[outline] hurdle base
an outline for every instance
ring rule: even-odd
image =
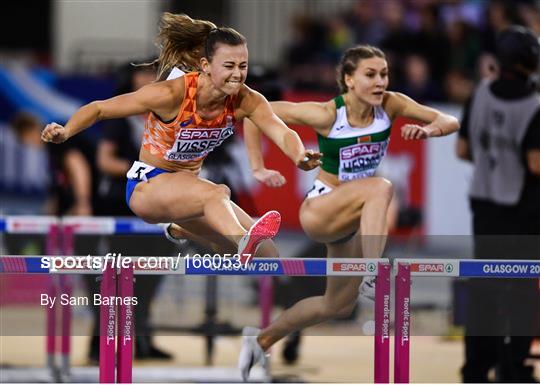
[[[241,329],[234,326],[227,322],[217,323],[209,322],[205,322],[193,327],[183,327],[164,325],[152,325],[152,330],[166,332],[183,332],[191,334],[189,335],[216,336],[241,336]]]
[[[242,383],[240,371],[234,367],[216,367],[184,368],[168,367],[142,367],[133,369],[133,382],[138,383],[164,382],[209,383]],[[45,368],[2,368],[2,381],[8,383],[51,383],[50,371]],[[71,367],[70,383],[97,383],[99,367]],[[250,382],[254,382],[259,383],[272,381],[265,376],[263,368],[258,367],[254,367],[250,374]]]
[[[212,321],[206,321],[194,327],[184,327],[160,325],[153,325],[152,329],[157,331],[168,332],[183,332],[188,333],[191,335],[198,335],[204,337],[206,340],[206,350],[205,365],[213,365],[213,356],[214,340],[216,336],[241,336],[241,329],[234,326],[227,322],[216,323]]]

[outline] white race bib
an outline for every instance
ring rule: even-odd
[[[156,168],[145,163],[139,161],[135,161],[132,166],[129,170],[126,175],[128,179],[143,181],[147,181],[147,179],[146,175],[150,172]]]
[[[166,152],[165,159],[171,161],[193,161],[204,157],[221,144],[234,133],[232,122],[232,117],[229,123],[227,127],[221,128],[185,128],[180,131],[171,149]]]
[[[308,198],[312,198],[324,195],[331,192],[332,188],[329,186],[320,181],[320,180],[316,179],[314,182],[313,186],[308,192],[306,196],[306,200]]]
[[[381,162],[386,152],[388,141],[382,141],[384,142],[366,143],[360,143],[345,147],[340,149],[339,181],[347,181],[374,176],[376,169]]]

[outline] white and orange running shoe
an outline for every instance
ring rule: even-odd
[[[254,223],[246,234],[240,239],[238,246],[238,254],[240,258],[240,262],[245,265],[247,265],[255,255],[257,248],[264,240],[273,238],[279,230],[281,222],[281,215],[276,211],[269,211],[261,217]]]

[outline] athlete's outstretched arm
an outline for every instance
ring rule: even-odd
[[[335,113],[327,103],[307,102],[296,103],[284,101],[269,102],[274,113],[287,124],[298,124],[312,126],[318,133],[332,125],[332,122],[335,118]],[[248,119],[244,119],[244,138],[253,174],[256,179],[272,187],[276,187],[276,183],[279,183],[278,178],[274,173],[277,171],[266,169],[261,149],[261,133],[259,129],[253,122]]]
[[[117,96],[106,100],[98,101],[94,101],[80,108],[75,113],[64,126],[56,123],[49,123],[42,132],[41,139],[47,142],[60,143],[66,140],[101,120],[125,117],[153,111],[159,114],[173,110],[175,102],[172,81],[150,84],[134,92]]]
[[[243,125],[244,131],[244,139],[252,172],[255,179],[269,187],[280,187],[286,183],[286,180],[280,172],[276,170],[267,169],[265,166],[261,146],[261,132],[255,124],[246,118]]]
[[[283,101],[269,102],[275,114],[287,124],[293,124],[304,125],[312,127],[315,131],[319,133],[331,127],[333,122],[335,119],[335,109],[333,109],[334,102],[327,102],[323,103],[317,102],[301,102],[299,103]]]
[[[240,108],[244,111],[245,115],[255,123],[264,134],[268,137],[300,168],[304,170],[309,170],[315,168],[320,165],[320,160],[321,154],[312,150],[306,150],[297,133],[286,126],[273,112],[268,102],[262,95],[257,92],[250,90],[248,95],[243,98]]]
[[[385,102],[385,109],[391,114],[392,118],[400,116],[417,120],[427,123],[424,127],[414,124],[407,124],[402,127],[402,137],[407,140],[414,139],[424,139],[432,137],[446,136],[455,132],[459,129],[460,125],[458,120],[454,117],[418,103],[409,97],[403,94],[395,92],[387,92],[387,96]]]

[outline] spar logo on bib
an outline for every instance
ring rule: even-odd
[[[340,158],[339,177],[340,181],[345,181],[372,176],[380,163],[386,151],[388,141],[382,141],[384,142],[368,143],[360,143],[345,147],[340,149]]]
[[[359,156],[368,155],[378,154],[381,149],[381,143],[372,143],[370,144],[359,144],[342,148],[340,152],[340,158],[343,160],[348,160]]]
[[[219,146],[235,132],[232,125],[226,127],[222,128],[185,128],[181,129],[172,148],[166,153],[167,160],[187,161],[199,159],[205,156]]]

